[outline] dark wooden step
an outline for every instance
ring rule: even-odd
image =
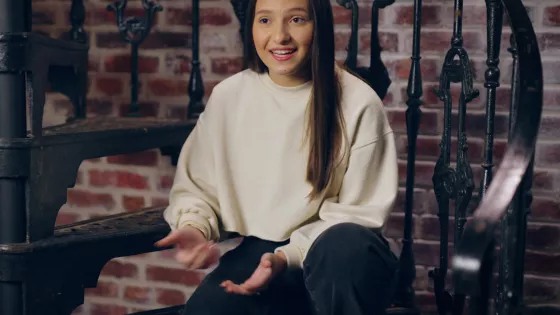
[[[182,315],[183,305],[178,306],[169,307],[155,310],[154,310],[131,313],[128,315]],[[400,308],[388,308],[386,315],[420,315],[419,311],[414,309]]]
[[[41,137],[31,139],[27,144],[28,156],[22,158],[29,160],[29,208],[27,216],[28,224],[28,237],[30,241],[35,241],[52,236],[55,220],[59,210],[66,202],[67,189],[74,186],[77,175],[78,168],[84,160],[101,157],[137,152],[150,149],[161,148],[166,154],[177,155],[196,122],[153,118],[107,118],[103,117],[78,120],[65,124],[44,129]],[[14,156],[14,165],[20,165],[22,157]]]
[[[25,244],[0,245],[0,281],[8,281],[16,283],[22,283],[28,309],[25,314],[41,314],[45,315],[68,314],[83,302],[84,288],[95,287],[100,273],[104,265],[113,258],[162,250],[152,245],[171,231],[162,216],[164,208],[156,207],[133,212],[119,214],[57,227],[53,236],[36,242]]]

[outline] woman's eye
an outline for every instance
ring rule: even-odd
[[[263,24],[265,24],[269,22],[269,19],[267,18],[263,18],[259,19],[259,22]]]
[[[300,17],[296,17],[292,19],[293,22],[298,23],[303,23],[305,20],[302,18]]]

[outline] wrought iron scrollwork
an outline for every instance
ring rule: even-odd
[[[420,107],[422,104],[421,98],[423,93],[420,63],[420,43],[422,0],[415,0],[414,5],[413,28],[413,43],[411,61],[412,59],[407,89],[407,100],[406,121],[408,150],[407,159],[407,169],[405,195],[405,208],[403,244],[399,261],[400,265],[399,270],[399,280],[395,297],[394,305],[398,307],[403,307],[409,309],[415,309],[415,293],[412,285],[416,277],[416,270],[412,246],[413,241],[412,236],[412,218],[414,199],[414,183],[416,155],[416,147],[420,121],[422,113]],[[370,63],[370,68],[378,61],[374,61],[373,50]],[[372,43],[374,42],[373,23],[372,19]],[[376,10],[377,0],[372,10]]]
[[[473,75],[470,61],[467,51],[463,48],[462,23],[463,0],[455,0],[455,15],[453,36],[451,42],[451,47],[445,57],[441,75],[439,88],[435,91],[440,100],[444,102],[444,128],[440,148],[440,155],[436,164],[432,180],[439,209],[438,214],[440,225],[440,266],[432,271],[430,275],[433,279],[437,305],[439,314],[460,314],[465,302],[465,296],[457,294],[452,295],[445,290],[445,279],[447,274],[448,260],[449,200],[455,199],[455,215],[454,240],[456,245],[460,240],[466,219],[466,209],[471,199],[474,188],[473,174],[467,157],[466,108],[467,104],[479,95],[479,91],[473,88]],[[458,102],[458,128],[457,165],[455,170],[450,167],[451,143],[451,128],[452,100],[450,88],[451,82],[460,83],[462,87]]]
[[[248,5],[248,0],[231,0],[231,3],[235,14],[238,20],[240,25],[239,32],[241,40],[244,41],[245,39],[245,31],[246,17]]]
[[[380,43],[378,31],[379,14],[379,10],[391,5],[396,0],[374,0],[372,5],[371,22],[370,55],[370,64],[368,68],[357,66],[358,43],[359,11],[359,6],[356,0],[337,0],[338,4],[352,11],[351,26],[351,32],[347,49],[347,57],[345,61],[345,66],[350,70],[354,72],[368,83],[376,92],[381,99],[384,99],[386,95],[391,82],[387,69],[381,59],[381,53],[382,49]]]
[[[117,27],[122,39],[126,42],[131,44],[131,101],[128,113],[129,116],[139,116],[138,91],[139,86],[138,77],[138,47],[147,37],[151,31],[156,13],[164,10],[161,6],[150,0],[142,0],[142,5],[146,14],[142,17],[136,17],[136,16],[125,18],[125,11],[127,4],[127,0],[121,0],[113,3],[107,6],[107,10],[115,12]]]
[[[517,66],[514,65],[514,74],[512,90],[512,122],[507,150],[494,177],[474,214],[473,219],[466,224],[462,241],[458,244],[453,261],[453,275],[456,291],[474,297],[472,310],[478,314],[487,314],[489,293],[488,289],[492,267],[493,245],[495,240],[494,231],[502,222],[507,209],[511,206],[512,201],[518,204],[515,210],[516,222],[508,227],[518,226],[516,231],[511,231],[507,236],[519,237],[516,252],[506,253],[502,252],[502,259],[514,259],[506,266],[515,276],[500,279],[499,291],[496,312],[500,314],[518,314],[522,292],[523,269],[522,256],[524,252],[524,238],[527,210],[530,203],[530,179],[535,147],[541,119],[543,102],[543,74],[541,58],[538,43],[531,21],[522,0],[503,0],[503,5],[508,15],[514,39],[511,52],[518,52]],[[512,248],[510,241],[506,240],[505,246]],[[522,202],[515,200],[516,195]],[[510,264],[516,262],[515,266]]]
[[[187,114],[189,119],[197,119],[204,110],[204,105],[202,101],[205,92],[202,77],[200,65],[199,52],[200,21],[199,0],[192,0],[192,52],[191,71],[189,85],[188,89],[189,95],[188,113]]]

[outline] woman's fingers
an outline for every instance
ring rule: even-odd
[[[167,236],[155,243],[155,246],[160,247],[165,247],[177,244],[179,242],[180,238],[180,234],[178,231],[174,231],[170,233]]]
[[[216,261],[219,256],[214,259],[215,255],[214,251],[218,249],[213,247],[213,243],[204,243],[196,245],[193,249],[186,249],[178,250],[176,256],[176,260],[183,264],[189,269],[202,269],[208,267]]]

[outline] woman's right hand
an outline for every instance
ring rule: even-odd
[[[169,235],[154,244],[159,247],[175,246],[177,251],[175,259],[184,265],[188,269],[205,269],[217,263],[220,257],[220,251],[213,242],[208,242],[201,231],[194,227],[190,226],[185,226],[185,227],[172,231]]]

